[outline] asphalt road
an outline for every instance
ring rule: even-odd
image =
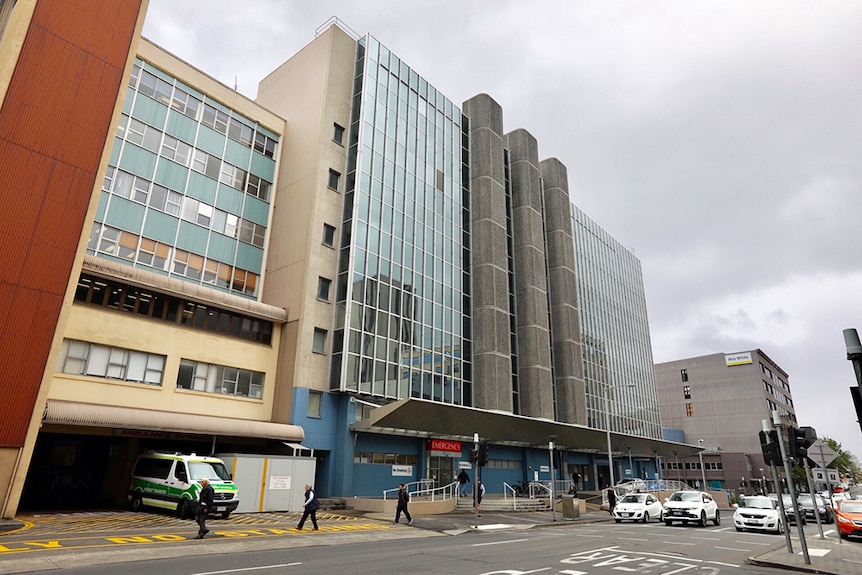
[[[737,532],[728,522],[707,528],[623,523],[563,523],[541,527],[525,524],[483,522],[480,530],[461,530],[452,534],[362,517],[332,515],[321,521],[321,531],[295,531],[295,514],[255,514],[211,522],[212,534],[202,541],[192,540],[194,523],[154,514],[131,514],[130,521],[142,522],[117,530],[117,518],[94,516],[42,522],[21,533],[2,536],[0,542],[7,550],[0,553],[0,573],[49,573],[67,575],[151,575],[259,574],[264,575],[362,573],[386,574],[403,573],[476,575],[515,575],[533,573],[569,575],[619,575],[626,572],[658,575],[726,573],[760,575],[781,573],[776,569],[745,564],[747,558],[784,545],[784,536]],[[101,531],[113,522],[114,533]]]

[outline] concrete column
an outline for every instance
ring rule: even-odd
[[[475,407],[513,412],[512,395],[509,288],[506,217],[505,178],[502,127],[502,107],[488,95],[480,94],[464,102],[462,110],[469,119],[472,250],[473,352],[474,367],[473,401]]]
[[[585,425],[587,421],[581,344],[571,214],[566,167],[556,157],[540,161],[540,170],[544,183],[544,195],[549,291],[551,306],[551,329],[553,350],[555,385],[557,404],[557,419],[564,422]]]
[[[536,139],[527,130],[519,129],[505,135],[506,147],[509,151],[515,290],[515,304],[519,384],[520,413],[525,416],[555,419],[551,356],[543,215],[543,201]]]

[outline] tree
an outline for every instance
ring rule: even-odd
[[[844,477],[848,479],[862,480],[862,470],[857,459],[851,452],[842,450],[840,443],[831,438],[823,437],[821,439],[827,446],[839,455],[827,467],[835,469]]]

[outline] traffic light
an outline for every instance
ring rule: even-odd
[[[468,456],[470,464],[475,464],[477,460],[477,453],[478,453],[476,449],[471,449],[470,448]]]
[[[862,429],[862,393],[859,386],[851,386],[850,390],[854,405],[857,416],[857,421]]]
[[[788,433],[789,453],[790,457],[800,460],[808,458],[807,452],[808,448],[817,440],[816,431],[811,427],[806,427],[799,428],[789,428]]]
[[[781,453],[776,430],[767,431],[759,431],[761,447],[765,463],[768,465],[782,465]]]
[[[480,443],[478,448],[477,461],[478,466],[482,467],[487,465],[488,459],[488,455],[489,451],[487,443]]]

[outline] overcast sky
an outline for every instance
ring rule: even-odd
[[[523,127],[538,139],[540,159],[556,157],[567,166],[572,201],[642,261],[655,362],[760,348],[788,373],[800,425],[811,425],[862,460],[862,437],[848,389],[857,382],[845,352],[842,329],[862,326],[862,232],[859,227],[862,161],[862,1],[634,1],[318,0],[151,0],[143,35],[176,55],[253,99],[260,79],[314,38],[315,31],[334,16],[359,35],[372,34],[456,104],[482,92],[490,95],[503,107],[505,131]]]

